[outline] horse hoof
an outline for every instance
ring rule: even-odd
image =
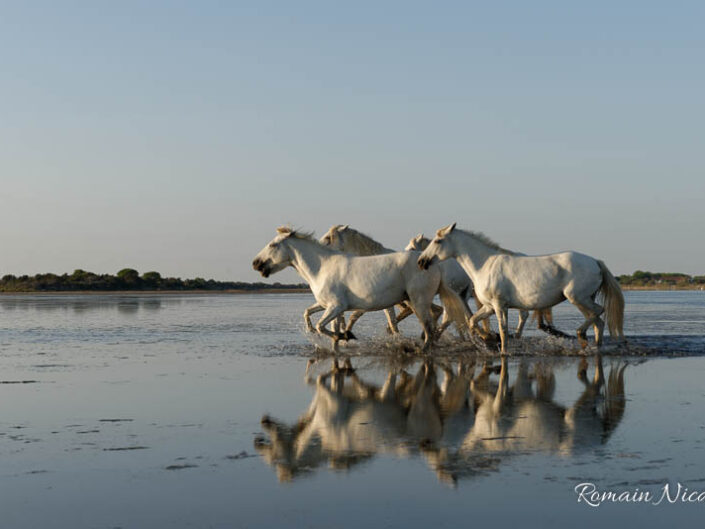
[[[551,325],[542,324],[538,326],[540,330],[552,336],[563,338],[570,338],[570,335],[566,334],[555,327]]]

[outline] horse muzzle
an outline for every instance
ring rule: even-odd
[[[254,270],[260,272],[262,276],[266,278],[270,275],[271,271],[270,267],[268,266],[268,262],[262,260],[258,258],[253,261],[252,265]]]
[[[420,257],[417,262],[418,266],[423,270],[428,270],[428,269],[431,265],[434,259],[433,257],[429,258],[430,257]]]

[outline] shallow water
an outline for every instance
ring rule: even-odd
[[[2,527],[258,527],[457,526],[488,521],[502,526],[531,519],[550,526],[638,523],[651,528],[668,523],[688,524],[703,517],[705,503],[607,503],[595,508],[579,502],[574,486],[589,481],[601,491],[649,491],[658,499],[666,482],[705,492],[705,384],[705,292],[688,292],[626,292],[628,349],[608,349],[604,358],[552,355],[556,352],[575,352],[573,340],[555,340],[530,329],[503,369],[491,353],[476,354],[446,340],[426,364],[385,335],[382,315],[367,314],[355,328],[361,342],[348,348],[354,370],[331,371],[331,360],[317,353],[302,328],[301,313],[312,302],[309,295],[122,295],[0,296],[0,488]],[[556,326],[570,333],[579,324],[578,312],[567,304],[555,308]],[[410,319],[401,324],[408,343],[419,333],[418,325]]]

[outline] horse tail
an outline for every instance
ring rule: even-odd
[[[603,261],[597,260],[602,276],[602,283],[600,286],[599,291],[604,301],[605,319],[612,337],[622,340],[624,340],[623,325],[625,300],[618,282],[606,266]]]
[[[471,315],[459,295],[441,280],[438,291],[443,307],[448,313],[451,319],[459,329],[470,331],[468,323],[468,319]]]

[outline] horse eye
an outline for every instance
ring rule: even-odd
[[[273,249],[274,247],[275,249],[277,245],[275,243],[271,243],[270,242],[269,247]]]

